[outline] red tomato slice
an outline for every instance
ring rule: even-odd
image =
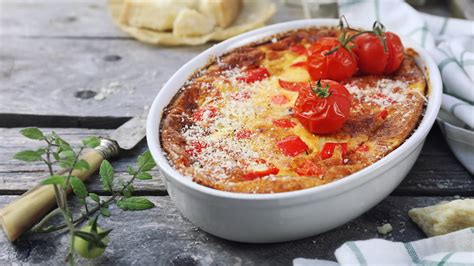
[[[356,150],[362,152],[367,152],[369,151],[369,147],[367,145],[363,144],[359,146]]]
[[[300,61],[302,62],[298,62],[291,64],[291,67],[307,67],[307,62],[305,61]]]
[[[334,153],[335,148],[338,146],[340,146],[342,154],[343,157],[347,152],[347,143],[325,143],[321,152],[321,159],[323,159],[324,160],[332,157]]]
[[[238,77],[237,79],[238,81],[242,81],[246,83],[252,83],[263,80],[264,79],[270,76],[270,74],[266,68],[264,67],[261,67],[257,68],[248,70],[245,72],[243,77]]]
[[[208,147],[209,146],[205,143],[200,141],[193,141],[190,143],[190,147],[189,147],[185,150],[189,155],[194,156],[198,156],[204,149]]]
[[[178,161],[179,162],[180,162],[185,166],[187,167],[190,166],[190,162],[188,158],[183,156],[179,158]]]
[[[296,53],[297,54],[301,55],[305,55],[307,54],[307,50],[304,45],[300,44],[297,44],[293,45],[289,48],[291,51]]]
[[[305,82],[292,82],[286,81],[279,79],[279,85],[284,89],[291,91],[299,92],[301,89],[305,88],[309,88],[309,83]]]
[[[245,179],[247,180],[251,180],[269,175],[274,175],[278,174],[279,170],[279,169],[274,166],[273,164],[269,163],[262,159],[258,159],[254,161],[263,169],[254,170],[251,170],[241,176]]]
[[[384,120],[388,115],[388,111],[385,109],[381,111],[378,115],[380,118]]]
[[[288,137],[277,142],[277,146],[284,155],[293,157],[308,150],[308,147],[305,142],[304,142],[297,136],[292,135]]]
[[[323,167],[322,167],[318,165],[312,161],[308,160],[306,160],[296,168],[294,170],[298,175],[303,176],[320,176],[325,172]]]
[[[262,171],[252,171],[242,175],[242,179],[243,178],[247,180],[251,180],[269,175],[274,175],[278,174],[279,170],[278,168],[272,167]]]
[[[244,130],[246,129],[239,131],[235,134],[236,139],[240,140],[241,139],[249,139],[253,132],[249,130]]]
[[[272,96],[271,100],[273,104],[279,105],[283,105],[289,102],[289,99],[284,95],[274,95],[276,96]]]
[[[273,123],[276,126],[282,128],[292,128],[297,124],[286,118],[282,118],[280,119],[274,120]]]
[[[214,118],[215,117],[216,117],[218,113],[218,109],[216,107],[212,106],[207,106],[203,108],[196,111],[193,115],[193,121],[195,121],[196,122]]]

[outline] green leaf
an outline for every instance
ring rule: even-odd
[[[72,150],[65,150],[60,154],[61,156],[59,163],[60,167],[67,169],[72,168],[74,164],[76,153]]]
[[[104,189],[107,191],[111,191],[112,189],[112,184],[114,176],[114,172],[113,168],[110,163],[106,160],[104,160],[101,164],[99,172],[101,181]]]
[[[55,160],[59,161],[60,159],[59,153],[57,152],[53,152],[52,154],[55,159]]]
[[[15,154],[13,158],[18,160],[30,162],[39,161],[43,160],[42,159],[41,154],[36,151],[28,150],[24,150],[26,151],[22,151]]]
[[[98,195],[94,193],[89,193],[89,197],[94,201],[98,203],[100,202],[100,199]]]
[[[87,197],[88,193],[87,189],[83,182],[78,178],[74,176],[71,176],[70,183],[72,187],[74,194],[80,198],[83,199]]]
[[[152,179],[152,178],[151,174],[150,174],[146,172],[142,172],[138,174],[136,178],[142,180],[148,180]]]
[[[117,203],[117,205],[120,209],[128,211],[128,210],[132,211],[149,209],[154,207],[155,206],[152,202],[147,199],[143,197],[131,197],[129,198],[124,198],[120,199]]]
[[[82,159],[78,161],[77,162],[74,167],[74,169],[81,170],[81,169],[88,170],[90,169],[90,166],[88,162]]]
[[[90,148],[94,148],[100,145],[100,140],[99,138],[94,136],[89,136],[91,137],[87,137],[82,140],[83,145]]]
[[[72,168],[72,167],[74,163],[74,159],[68,158],[62,158],[64,159],[60,159],[59,162],[60,167],[66,169]]]
[[[46,148],[41,148],[35,151],[37,152],[37,153],[41,155],[45,154],[47,150]]]
[[[27,138],[36,140],[40,140],[44,139],[44,135],[42,131],[35,127],[30,127],[32,128],[26,128],[21,130],[20,133]]]
[[[65,176],[54,175],[47,178],[42,181],[41,182],[42,185],[51,185],[49,184],[61,185],[61,186],[65,184]]]
[[[130,198],[132,196],[133,188],[132,186],[131,188],[131,185],[127,186],[123,191],[123,196],[127,198]]]
[[[58,135],[53,131],[51,135],[54,141],[54,143],[60,147],[61,151],[72,150],[72,149],[69,143],[64,140]]]
[[[127,169],[128,174],[133,176],[134,175],[136,174],[137,170],[132,167],[133,166],[128,166]]]
[[[148,171],[152,169],[152,168],[156,166],[156,164],[153,159],[151,155],[150,151],[147,151],[138,157],[138,165],[142,172],[143,171]]]
[[[109,209],[104,207],[102,207],[101,209],[100,207],[100,212],[103,216],[108,217],[110,217],[111,214]]]

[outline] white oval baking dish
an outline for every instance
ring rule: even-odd
[[[205,231],[223,238],[240,242],[265,243],[287,241],[302,238],[321,233],[339,226],[362,214],[377,204],[395,189],[407,174],[415,162],[422,148],[424,141],[434,122],[440,107],[442,92],[442,84],[436,64],[422,48],[403,38],[404,47],[413,48],[418,54],[417,62],[426,75],[429,89],[428,100],[425,114],[420,124],[414,132],[402,145],[374,164],[349,176],[325,185],[298,191],[270,194],[250,194],[226,192],[213,189],[195,183],[188,177],[184,177],[169,165],[160,145],[159,130],[163,110],[191,74],[205,65],[210,57],[221,55],[237,47],[267,38],[272,35],[300,28],[328,26],[337,26],[339,21],[332,19],[315,19],[294,21],[272,25],[240,35],[213,46],[191,60],[179,69],[169,80],[159,92],[150,109],[147,122],[147,140],[149,148],[165,179],[166,186],[171,199],[184,216]]]

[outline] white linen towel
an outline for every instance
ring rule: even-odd
[[[460,19],[440,17],[417,12],[414,8],[400,0],[339,0],[339,14],[345,16],[349,22],[356,21],[366,28],[370,28],[375,20],[382,22],[389,31],[396,32],[417,42],[429,52],[439,67],[444,85],[443,90],[442,111],[437,120],[449,145],[455,155],[471,174],[474,174],[474,22]]]
[[[293,266],[306,266],[367,265],[423,265],[428,266],[432,265],[447,266],[474,266],[474,226],[448,234],[406,243],[387,241],[389,240],[375,239],[347,242],[337,249],[335,255],[338,263],[325,260],[297,258],[293,260]]]

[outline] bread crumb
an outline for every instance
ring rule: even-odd
[[[393,228],[391,224],[390,223],[386,223],[381,226],[377,226],[377,230],[380,234],[385,235],[390,234],[388,233],[392,232]]]

